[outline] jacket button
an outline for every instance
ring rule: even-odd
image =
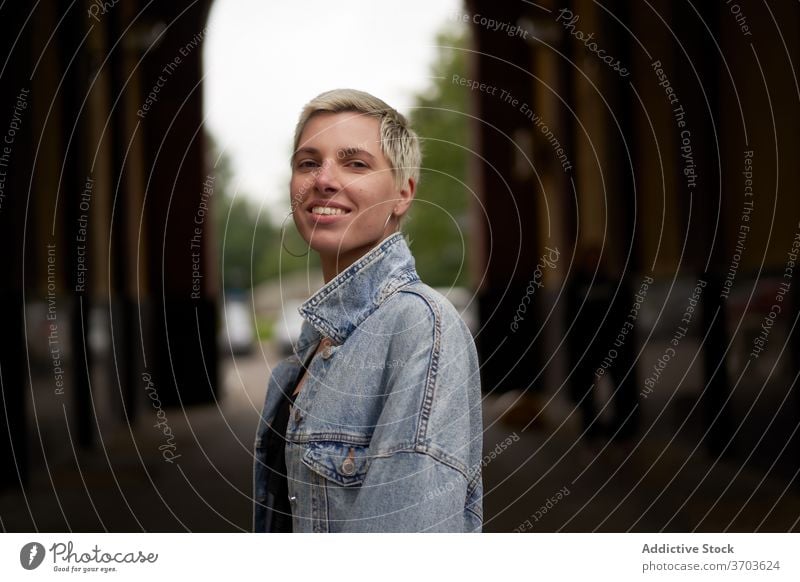
[[[297,501],[297,497],[295,496],[290,496],[289,499],[290,503],[294,505]]]
[[[352,475],[355,471],[355,465],[353,457],[353,450],[351,447],[347,457],[343,462],[340,469],[343,474],[347,476]]]
[[[352,475],[355,469],[355,465],[353,461],[349,459],[346,459],[341,466],[341,470],[344,475]]]
[[[327,338],[322,340],[322,350],[321,354],[324,359],[329,359],[332,354],[331,347],[331,340]]]
[[[355,470],[355,464],[352,460],[348,458],[342,463],[341,470],[343,474],[348,476],[353,474]]]
[[[296,423],[302,422],[301,421],[303,417],[302,412],[299,408],[294,410],[294,419]]]

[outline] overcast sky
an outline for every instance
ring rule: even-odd
[[[296,121],[303,104],[325,90],[341,87],[357,88],[375,94],[404,114],[408,112],[414,94],[429,85],[429,67],[436,53],[435,34],[445,24],[453,25],[455,16],[462,10],[460,0],[407,0],[401,4],[360,0],[300,0],[293,2],[266,2],[262,0],[217,0],[213,3],[204,44],[205,79],[204,92],[207,127],[233,159],[239,193],[264,201],[272,208],[288,208],[289,158]]]

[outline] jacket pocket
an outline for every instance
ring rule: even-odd
[[[347,487],[360,485],[364,480],[369,464],[366,447],[331,441],[323,442],[310,442],[302,459],[303,463],[313,471],[339,485]]]

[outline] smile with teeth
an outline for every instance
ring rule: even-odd
[[[312,214],[325,215],[343,215],[349,212],[339,208],[316,206],[311,209]]]

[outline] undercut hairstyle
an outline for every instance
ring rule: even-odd
[[[353,112],[377,118],[380,123],[380,150],[390,163],[397,188],[404,189],[410,177],[418,184],[422,155],[418,137],[404,116],[380,99],[368,93],[352,89],[334,89],[320,94],[304,106],[295,130],[293,153],[298,150],[302,133],[307,123],[317,113],[330,113]]]

